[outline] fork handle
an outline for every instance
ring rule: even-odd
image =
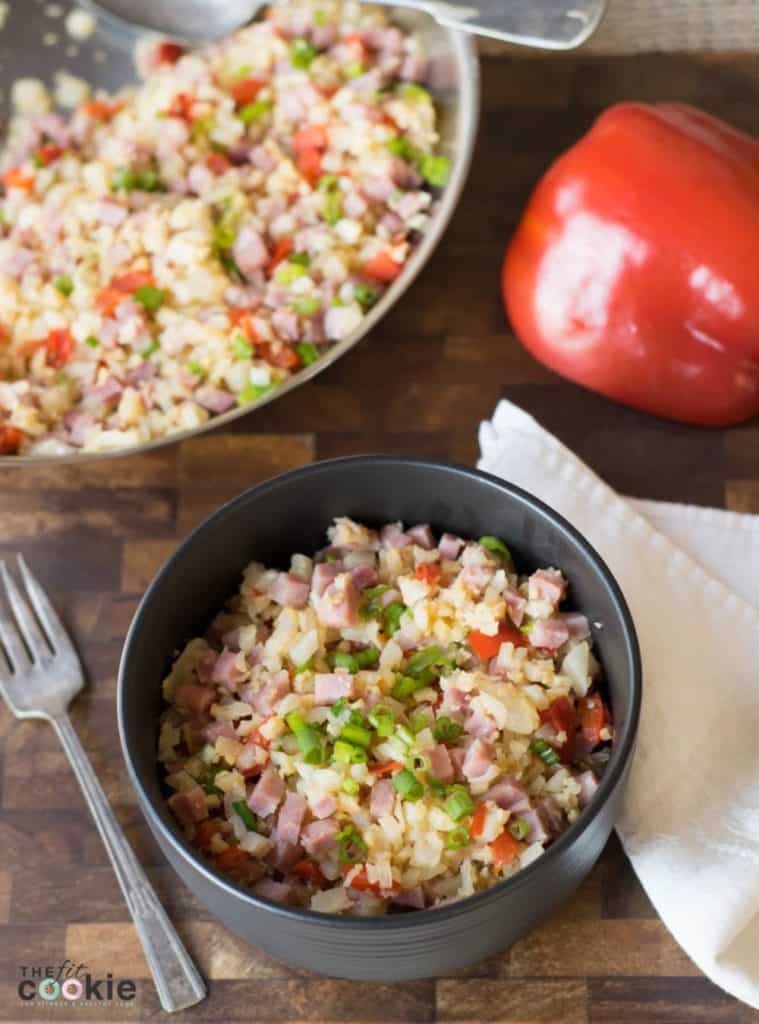
[[[205,984],[171,923],[150,882],[135,856],[114,814],[67,714],[63,713],[51,719],[81,787],[109,856],[140,937],[163,1009],[171,1013],[187,1008],[201,1001],[207,994]]]

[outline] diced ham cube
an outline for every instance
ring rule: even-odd
[[[281,572],[275,578],[269,590],[269,596],[278,603],[284,606],[299,609],[304,608],[308,601],[310,587],[309,583],[302,581],[288,573]]]
[[[325,820],[312,822],[306,825],[302,830],[300,839],[304,849],[310,856],[318,858],[322,856],[334,847],[336,842],[335,837],[338,831],[338,823],[333,817]]]
[[[428,524],[421,524],[408,529],[407,534],[414,544],[426,550],[432,550],[435,546],[435,540],[431,529]]]
[[[205,791],[197,785],[173,794],[168,801],[168,805],[181,825],[190,826],[208,817],[208,808]]]
[[[314,677],[314,700],[317,705],[331,704],[343,697],[350,699],[353,697],[353,686],[354,680],[351,674],[343,672],[336,673],[316,673]]]
[[[351,578],[358,589],[362,590],[376,585],[378,581],[378,575],[376,570],[373,566],[361,564],[350,570]]]
[[[560,620],[567,626],[569,633],[569,639],[576,640],[583,640],[590,636],[590,626],[587,617],[581,613],[575,612],[559,613],[556,618]]]
[[[528,636],[531,646],[538,648],[545,648],[551,650],[555,650],[562,646],[569,638],[569,628],[563,620],[557,617],[553,617],[545,620],[536,620]]]
[[[510,776],[504,776],[488,790],[483,799],[491,801],[501,808],[516,813],[530,809],[531,805],[526,790],[514,779]]]
[[[204,727],[203,732],[204,739],[209,743],[214,743],[219,737],[236,738],[236,732],[233,723],[229,721],[213,721]]]
[[[311,584],[312,590],[316,597],[320,597],[326,589],[336,578],[342,571],[341,565],[334,563],[323,562],[317,564],[314,568]]]
[[[468,780],[473,781],[485,775],[492,765],[492,749],[489,743],[477,737],[467,748],[462,767],[463,773]]]
[[[453,782],[455,774],[453,764],[447,747],[443,744],[438,744],[427,753],[430,760],[430,773],[433,777],[446,784]]]
[[[348,573],[341,573],[326,589],[316,605],[317,616],[323,625],[338,628],[354,627],[359,622],[358,611],[360,603],[360,592]]]
[[[370,812],[376,819],[392,812],[395,796],[395,790],[392,782],[388,779],[380,779],[374,783],[371,790],[370,805]]]
[[[586,807],[594,795],[598,788],[599,784],[598,780],[592,770],[588,769],[577,776],[576,780],[580,785],[581,789],[578,799],[581,808]]]
[[[566,581],[560,571],[553,569],[540,569],[531,575],[528,582],[528,591],[530,599],[535,599],[545,601],[556,607],[566,592]]]
[[[235,262],[244,276],[250,278],[267,265],[270,259],[270,255],[263,239],[258,231],[248,225],[244,225],[239,232],[233,247],[233,254]]]
[[[537,810],[533,809],[530,809],[519,812],[519,818],[526,823],[529,829],[526,838],[527,843],[543,842],[550,838],[550,834],[541,816]]]
[[[453,561],[457,559],[464,546],[464,540],[450,533],[444,533],[441,538],[438,547],[442,559]]]
[[[502,596],[505,603],[510,618],[517,627],[521,626],[524,619],[527,601],[517,590],[511,587],[508,587],[503,590]]]
[[[216,388],[209,386],[204,386],[197,389],[194,396],[197,403],[210,412],[221,415],[237,405],[237,400],[232,393],[224,389]],[[142,364],[150,367],[153,364]]]
[[[278,882],[270,878],[263,878],[253,886],[253,892],[258,896],[279,903],[288,903],[291,896],[293,887],[289,884]]]
[[[262,774],[247,800],[248,805],[253,812],[263,817],[267,817],[274,813],[284,795],[285,788],[283,780],[277,770],[268,767]]]
[[[206,711],[215,700],[215,695],[213,690],[205,686],[188,683],[177,686],[173,698],[175,704],[184,708],[192,714],[201,714]]]
[[[274,707],[291,689],[290,677],[287,670],[281,670],[275,674],[262,690],[252,696],[251,700],[257,712],[268,717],[273,713]]]
[[[333,796],[327,796],[321,798],[312,804],[311,810],[315,818],[320,820],[325,819],[334,814],[337,808],[337,802]]]
[[[391,902],[397,905],[410,907],[416,909],[424,909],[426,904],[425,900],[424,891],[420,885],[410,889],[403,889],[396,895],[392,897]]]
[[[276,826],[276,839],[284,843],[297,844],[300,833],[302,823],[307,807],[307,803],[303,796],[294,792],[288,792],[279,813]]]
[[[269,861],[274,868],[284,874],[288,873],[292,868],[302,857],[302,851],[299,844],[290,842],[280,838],[274,832],[275,845],[274,849],[269,856]]]
[[[223,685],[232,690],[246,678],[246,670],[240,666],[245,661],[238,652],[230,651],[225,648],[219,656],[214,665],[212,673],[212,681]]]
[[[547,797],[538,801],[537,810],[544,825],[550,836],[557,836],[562,830],[564,818],[563,813],[557,802],[551,797]]]
[[[380,541],[383,548],[403,548],[408,546],[413,542],[408,534],[404,533],[401,522],[386,524],[380,531]]]
[[[486,714],[479,711],[471,710],[466,719],[465,728],[470,735],[484,739],[493,739],[498,732],[498,728],[495,722]]]
[[[463,781],[465,777],[463,773],[463,764],[467,753],[466,748],[460,747],[455,747],[450,750],[450,756],[454,769],[456,781]]]

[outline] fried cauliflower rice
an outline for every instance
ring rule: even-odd
[[[518,576],[506,543],[493,536],[470,542],[448,533],[436,540],[429,526],[385,525],[379,532],[342,517],[328,530],[329,546],[312,557],[295,553],[286,573],[253,562],[245,571],[240,590],[213,621],[205,638],[190,640],[162,685],[167,708],[162,717],[158,753],[169,791],[168,804],[187,838],[219,869],[265,898],[326,913],[376,915],[392,909],[435,907],[484,890],[534,861],[591,800],[607,758],[614,729],[600,690],[600,667],[592,655],[589,623],[581,613],[559,611],[568,583],[555,567]]]
[[[438,154],[435,104],[423,84],[428,66],[417,39],[388,22],[385,10],[333,0],[274,4],[265,18],[203,52],[186,53],[174,43],[154,44],[142,54],[146,82],[111,96],[66,90],[77,106],[68,119],[53,112],[51,96],[40,81],[20,80],[13,89],[15,111],[2,160],[5,195],[0,204],[0,454],[57,455],[118,450],[199,426],[213,416],[258,399],[354,330],[388,284],[398,276],[429,219],[435,192],[448,181],[448,158]]]

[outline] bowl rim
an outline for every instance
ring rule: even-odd
[[[235,422],[283,396],[323,372],[364,339],[396,304],[425,267],[447,230],[457,207],[471,167],[479,123],[481,99],[479,58],[473,35],[439,24],[440,30],[446,33],[449,48],[458,70],[458,98],[459,106],[450,177],[439,198],[429,225],[398,278],[387,289],[374,307],[365,314],[357,328],[344,338],[334,344],[314,363],[304,367],[270,392],[247,404],[211,418],[199,426],[171,433],[139,445],[108,451],[61,455],[16,455],[0,456],[0,468],[30,466],[78,464],[113,459],[153,451],[211,431]]]
[[[627,772],[635,746],[642,699],[642,664],[635,625],[620,586],[602,556],[569,521],[540,499],[519,486],[484,471],[445,460],[411,456],[372,453],[317,461],[278,475],[243,491],[208,516],[186,537],[158,571],[140,601],[127,632],[119,665],[117,691],[118,731],[127,771],[138,796],[140,808],[151,828],[181,857],[205,877],[206,882],[247,903],[251,910],[264,909],[293,922],[326,924],[346,931],[385,930],[419,927],[468,914],[472,910],[526,886],[537,874],[550,869],[590,826]],[[124,714],[127,669],[132,644],[158,585],[206,531],[214,529],[232,510],[255,497],[287,485],[294,479],[315,476],[334,467],[364,466],[373,464],[400,465],[440,471],[495,486],[548,519],[552,526],[583,550],[603,578],[623,627],[630,672],[630,713],[619,744],[615,746],[594,798],[571,825],[536,860],[512,876],[487,889],[441,906],[403,914],[372,917],[343,916],[288,906],[258,896],[211,866],[180,833],[165,824],[142,784],[132,760],[125,731]]]

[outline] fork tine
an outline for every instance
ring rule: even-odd
[[[32,663],[21,639],[17,626],[2,604],[0,604],[0,642],[4,648],[12,671],[21,672],[28,670]],[[4,562],[0,562],[0,577],[4,583],[9,579],[6,567]],[[6,593],[12,608],[12,600],[6,586]]]
[[[0,564],[0,576],[10,605],[23,638],[34,662],[38,662],[44,655],[50,655],[51,651],[50,644],[44,636],[29,606],[23,597],[4,562]]]
[[[28,595],[35,611],[46,632],[48,641],[54,652],[58,654],[69,653],[76,655],[75,650],[68,634],[44,589],[28,567],[23,556],[19,554],[17,558],[18,567]]]

